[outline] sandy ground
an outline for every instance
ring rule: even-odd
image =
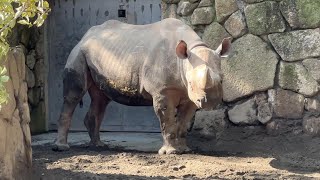
[[[274,135],[269,135],[262,127],[233,127],[228,129],[224,132],[213,138],[205,138],[197,136],[193,136],[189,137],[189,142],[194,152],[189,154],[179,155],[168,155],[160,156],[153,150],[145,152],[134,150],[139,149],[132,146],[129,148],[119,146],[115,146],[96,149],[86,147],[80,143],[71,145],[71,150],[66,152],[52,152],[50,144],[33,144],[33,169],[34,175],[33,179],[42,179],[46,180],[57,179],[126,179],[124,180],[132,179],[136,180],[141,179],[320,179],[320,138],[307,136],[302,133],[289,133]],[[144,146],[144,141],[137,143],[137,146]],[[130,132],[126,136],[131,137]],[[104,141],[108,144],[111,141]],[[146,142],[146,146],[151,145]],[[156,142],[154,146],[159,146]],[[161,136],[158,135],[152,138]]]

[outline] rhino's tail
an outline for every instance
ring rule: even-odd
[[[81,99],[79,103],[80,108],[84,107],[83,106],[83,100]]]

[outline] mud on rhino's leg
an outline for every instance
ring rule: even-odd
[[[168,154],[181,153],[184,151],[180,148],[179,142],[177,137],[178,133],[177,122],[175,117],[175,113],[177,105],[178,105],[179,101],[176,97],[170,97],[159,95],[161,96],[154,97],[153,100],[153,104],[155,112],[160,121],[161,130],[163,138],[163,145],[159,151],[157,152],[161,155],[164,154]]]
[[[177,111],[177,121],[179,125],[178,126],[178,137],[180,145],[180,147],[184,149],[185,153],[186,152],[190,151],[190,149],[187,145],[186,137],[187,135],[188,130],[190,127],[192,123],[192,119],[195,113],[197,108],[194,103],[190,102],[184,104],[182,104],[178,106]]]
[[[86,84],[79,74],[72,70],[69,69],[64,71],[63,88],[63,94],[64,100],[63,105],[60,116],[58,122],[58,135],[56,140],[55,141],[55,145],[52,150],[64,151],[69,149],[69,145],[67,143],[68,130],[69,130],[73,113],[77,105],[81,100],[86,91]]]
[[[85,125],[88,131],[91,140],[89,144],[91,146],[104,146],[104,143],[100,141],[100,136],[99,132],[102,120],[103,120],[104,115],[106,107],[110,101],[110,99],[106,97],[103,93],[96,85],[92,85],[89,89],[88,91],[91,98],[91,102],[90,107],[85,117],[84,122]]]
[[[53,150],[62,151],[67,150],[70,148],[67,142],[68,131],[70,127],[72,116],[73,113],[78,103],[79,102],[71,101],[65,99],[63,105],[62,111],[59,118],[58,123],[58,134],[57,138],[55,142],[55,147],[54,145]]]

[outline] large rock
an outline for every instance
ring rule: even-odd
[[[222,73],[224,74],[223,79],[223,99],[228,102],[233,101],[241,97],[250,95],[258,91],[263,91],[273,87],[276,68],[277,62],[278,64],[277,56],[268,45],[264,42],[258,37],[250,34],[248,34],[235,41],[232,46],[233,51],[227,60],[222,60],[221,63]]]
[[[29,126],[30,120],[30,114],[28,100],[27,94],[28,88],[26,82],[21,82],[21,85],[18,97],[19,100],[17,100],[17,106],[19,110],[20,120],[21,118],[21,123],[24,125]]]
[[[290,25],[291,27],[296,28],[315,28],[320,27],[320,1],[316,0],[284,0],[280,3],[281,11],[283,15]]]
[[[26,78],[27,84],[29,88],[33,88],[35,85],[35,77],[32,71],[27,67],[26,68]]]
[[[271,120],[272,118],[273,113],[272,110],[270,103],[268,102],[268,98],[266,94],[264,93],[257,93],[254,98],[257,105],[257,118],[261,123],[265,124]]]
[[[226,117],[226,109],[216,109],[218,110],[206,111],[197,111],[196,115],[195,116],[195,121],[193,127],[193,131],[195,131],[203,135],[208,136],[213,136],[217,133],[222,131],[228,127],[229,125],[228,121]]]
[[[320,112],[320,103],[318,99],[310,98],[305,98],[305,110],[306,110],[311,113],[314,114],[319,114]]]
[[[213,0],[201,0],[198,7],[208,7],[213,5]]]
[[[265,0],[244,0],[244,2],[249,3],[256,3],[264,1]]]
[[[35,55],[36,57],[35,50],[31,50],[27,56],[26,61],[26,65],[31,69],[33,69],[36,61]]]
[[[30,38],[31,30],[28,28],[24,28],[21,33],[21,36],[20,41],[24,46],[28,46],[28,45],[30,41],[29,42]]]
[[[42,58],[44,58],[45,53],[44,40],[44,35],[42,31],[39,32],[41,32],[38,40],[36,44],[35,50],[36,52],[36,57],[37,59]],[[39,28],[43,30],[43,26],[42,28]]]
[[[205,25],[209,24],[214,20],[215,16],[215,11],[213,7],[203,7],[199,8],[196,8],[193,13],[191,17],[191,24],[194,25]]]
[[[31,117],[30,128],[32,132],[39,133],[43,133],[46,128],[46,122],[42,120],[46,117],[46,110],[44,101],[40,101],[38,105],[34,108],[32,110],[30,113]]]
[[[271,135],[280,136],[278,135],[283,134],[287,135],[290,134],[294,135],[298,135],[302,134],[303,130],[301,124],[301,119],[289,119],[291,120],[280,118],[273,118],[272,121],[268,122],[266,125],[266,129],[268,134]]]
[[[307,116],[303,118],[303,129],[305,133],[315,136],[319,136],[320,134],[320,117]]]
[[[181,16],[177,18],[189,26],[193,29],[197,28],[195,27],[197,26],[193,26],[191,23],[191,16]]]
[[[193,12],[196,7],[197,9],[197,7],[199,3],[191,3],[188,1],[180,1],[178,5],[177,12],[178,15],[187,16],[191,14],[193,13],[191,12]]]
[[[306,68],[309,73],[313,78],[314,79],[319,83],[320,81],[320,58],[318,59],[307,59],[302,61],[303,66]]]
[[[199,26],[191,26],[194,27],[194,30],[201,39],[204,33],[204,31],[207,26],[201,25],[197,25]]]
[[[162,2],[161,5],[162,9],[161,7],[162,11],[162,17],[161,17],[162,19],[171,18],[176,18],[177,16],[176,11],[177,13],[177,4],[169,4]]]
[[[40,103],[41,89],[42,88],[36,88],[38,87],[31,89],[28,90],[28,101],[31,105],[35,106],[38,105],[39,101]]]
[[[258,106],[257,111],[258,111],[258,115],[257,116],[259,121],[263,124],[265,124],[269,122],[272,118],[272,113],[273,113],[269,103],[262,103],[262,104]]]
[[[236,0],[215,0],[215,5],[217,21],[220,22],[224,21],[227,17],[233,13],[238,10],[238,6],[237,5]]]
[[[161,0],[164,2],[168,4],[175,4],[179,2],[181,0]]]
[[[283,33],[277,33],[268,35],[268,37],[270,41],[279,55],[280,55],[283,60],[288,61],[293,61],[305,59],[307,58],[320,56],[320,48],[319,44],[320,40],[320,29],[318,28],[316,29],[302,30]]]
[[[206,27],[202,36],[203,41],[207,44],[210,48],[215,50],[219,46],[223,39],[223,38],[230,37],[230,36],[223,27],[219,23],[215,22],[213,22],[208,26]]]
[[[230,120],[231,121],[236,124],[244,125],[248,125],[257,124],[258,122],[256,105],[255,101],[253,98],[241,104],[237,105],[236,105],[231,109],[228,112],[228,116]]]
[[[300,94],[291,91],[279,89],[275,90],[270,90],[268,91],[269,97],[269,101],[272,105],[272,108],[274,113],[276,117],[285,118],[294,118],[292,119],[302,118],[303,113],[304,109],[304,96]]]
[[[10,78],[8,82],[4,84],[9,96],[9,100],[7,104],[3,104],[0,111],[0,179],[31,179],[32,161],[31,136],[29,126],[30,118],[29,113],[29,109],[27,101],[27,86],[25,80],[25,60],[23,52],[21,48],[14,48],[7,54],[7,61],[2,60],[1,62],[8,70]]]
[[[283,32],[285,29],[285,24],[282,17],[280,12],[278,3],[271,1],[267,1],[265,2],[249,5],[245,8],[245,14],[249,31],[251,33],[257,35],[261,35],[271,33],[279,32]]]
[[[19,45],[12,49],[13,55],[16,61],[17,68],[18,74],[18,75],[21,81],[25,80],[25,56],[24,51],[25,47],[21,45]]]
[[[247,29],[246,25],[245,18],[240,11],[237,11],[231,15],[226,21],[224,25],[226,29],[232,36],[232,37],[237,38],[247,33]]]
[[[36,62],[34,69],[35,81],[35,86],[44,86],[45,80],[46,67],[45,67],[43,59],[40,59],[40,60]]]
[[[264,1],[269,1],[267,0],[242,0],[245,2],[250,4],[255,3],[263,2]],[[283,0],[273,0],[279,2]]]
[[[17,59],[15,60],[10,60],[8,62],[8,66],[6,68],[11,70],[8,71],[9,75],[10,79],[11,77],[11,81],[13,85],[13,87],[14,95],[17,96],[19,92],[20,86],[20,80],[21,82],[20,76],[21,78],[19,71],[18,73],[17,65],[17,61],[16,61],[18,58],[13,57],[15,58],[13,59]],[[13,52],[13,56],[14,54],[16,50],[14,50]]]
[[[294,91],[307,96],[312,96],[314,95],[319,91],[318,84],[311,76],[303,65],[299,63],[290,63],[282,61],[280,62],[279,75],[279,85],[284,89],[286,89]]]
[[[16,89],[15,91],[13,83],[11,79],[10,78],[8,82],[3,84],[8,94],[9,99],[8,103],[4,104],[1,105],[0,117],[2,121],[4,121],[8,122],[11,120],[13,112],[15,111],[16,107],[15,95],[16,97],[19,90],[20,89]],[[1,59],[1,63],[0,61],[2,67],[5,66],[10,73],[10,70],[9,61],[15,61],[12,51],[9,51],[7,55],[7,60],[3,61],[5,60]],[[11,98],[12,100],[12,101],[10,100]],[[1,147],[1,142],[0,145]],[[9,75],[10,77],[10,74]]]

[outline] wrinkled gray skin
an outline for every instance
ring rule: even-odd
[[[213,108],[222,101],[222,91],[220,69],[220,61],[222,56],[227,53],[230,46],[230,40],[225,38],[219,48],[215,51],[208,48],[191,28],[179,20],[173,19],[166,19],[150,25],[129,25],[113,20],[108,21],[103,24],[90,28],[79,43],[75,46],[68,58],[64,72],[63,87],[64,101],[62,111],[58,123],[58,136],[55,142],[54,150],[68,150],[67,136],[71,121],[72,114],[84,95],[88,91],[92,101],[89,109],[84,120],[85,125],[91,138],[90,145],[95,146],[104,146],[100,140],[99,131],[106,107],[111,100],[123,104],[133,106],[153,106],[156,114],[159,119],[164,143],[158,154],[184,153],[190,150],[186,144],[186,134],[196,110],[200,108]]]

